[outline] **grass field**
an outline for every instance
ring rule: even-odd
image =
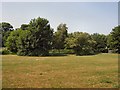
[[[87,56],[76,56],[72,55],[64,56],[60,56],[52,57],[53,56],[46,57],[27,57],[12,55],[3,55],[2,58],[2,79],[3,77],[2,83],[2,87],[5,88],[113,88],[118,87],[118,55],[116,54],[97,54],[99,55]]]

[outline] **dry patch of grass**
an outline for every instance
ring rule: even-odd
[[[100,88],[111,88],[117,86],[118,86],[118,55],[116,54],[97,54],[99,55],[89,56],[76,56],[72,55],[60,57],[27,57],[12,55],[3,55],[2,58],[2,71],[3,71],[2,75],[3,80],[2,84],[3,88],[16,88],[20,87],[25,88],[85,88],[95,88],[93,87]]]

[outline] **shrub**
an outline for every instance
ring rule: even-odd
[[[48,52],[51,54],[57,55],[66,54],[74,54],[74,50],[72,49],[64,49],[56,50],[58,49],[53,49]]]
[[[3,49],[2,52],[3,55],[10,54],[11,52],[9,50],[5,49]]]
[[[17,53],[18,49],[18,38],[19,36],[22,32],[22,30],[14,30],[16,31],[12,31],[7,39],[6,43],[5,44],[9,51],[14,52],[12,53]]]
[[[75,53],[73,49],[65,49],[62,51],[66,54],[74,54]]]

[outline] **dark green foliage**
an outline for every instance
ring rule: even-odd
[[[2,32],[2,47],[6,47],[5,46],[6,41],[9,36],[11,32],[12,31],[5,31],[7,32]]]
[[[20,28],[23,30],[27,30],[29,26],[28,24],[22,24]]]
[[[60,52],[60,49],[64,49],[65,47],[64,48],[65,44],[65,40],[67,36],[67,29],[68,29],[66,25],[67,24],[60,24],[57,28],[57,32],[55,32],[53,39],[53,47],[54,49],[58,49]]]
[[[12,31],[6,41],[6,44],[5,45],[8,49],[9,50],[12,52],[17,53],[18,49],[18,40],[19,36],[23,34],[24,32],[21,31],[23,30],[14,30],[16,31]]]
[[[38,17],[37,19],[32,19],[28,25],[24,24],[21,25],[21,29],[17,29],[17,30],[11,32],[9,37],[7,39],[6,45],[9,51],[10,50],[12,52],[19,54],[17,55],[22,55],[37,56],[44,56],[49,54],[49,49],[51,49],[52,41],[51,43],[53,36],[53,31],[50,27],[49,21],[46,19]],[[8,30],[7,33],[4,34],[8,36]]]
[[[13,30],[13,26],[8,23],[4,22],[0,23],[1,28],[0,26],[0,31],[4,32],[8,31],[12,31]]]
[[[0,34],[0,48],[2,48],[2,34]]]
[[[70,36],[67,38],[66,39],[66,45],[65,43],[66,48],[71,49],[73,49],[76,55],[87,55],[94,54],[94,44],[96,43],[91,37],[88,33],[78,32],[76,32],[68,35]]]
[[[51,49],[52,41],[51,43],[53,36],[53,31],[50,27],[49,21],[43,18],[38,17],[37,19],[34,19],[30,21],[29,26],[27,31],[26,29],[22,35],[21,34],[18,41],[19,43],[18,51],[18,55],[22,55],[37,56],[44,56],[49,54],[49,49]]]
[[[84,55],[91,55],[99,53],[106,53],[108,52],[108,48],[113,51],[116,52],[120,53],[120,26],[115,27],[112,31],[107,37],[107,35],[95,33],[91,35],[87,33],[81,32],[76,32],[68,34],[68,26],[67,28],[66,24],[61,24],[57,27],[57,31],[53,34],[53,29],[51,29],[50,25],[48,20],[43,18],[38,17],[37,19],[33,19],[28,23],[30,24],[22,24],[21,27],[13,31],[13,26],[8,23],[4,22],[0,23],[0,39],[2,39],[2,46],[6,46],[7,48],[8,49],[2,52],[5,53],[10,53],[7,50],[8,50],[11,52],[19,54],[17,55],[30,56],[39,56],[54,55],[58,55],[58,54],[62,56],[62,55],[69,54]],[[49,52],[50,50],[50,54]]]
[[[76,42],[76,46],[74,48],[76,55],[89,55],[94,54],[94,46],[96,42],[94,41],[88,33],[84,33],[80,32],[81,33],[75,33],[76,39],[75,44]]]
[[[18,45],[17,49],[18,48],[17,54],[19,55],[23,55],[22,56],[28,55],[29,51],[28,53],[28,49],[30,49],[30,38],[29,38],[31,34],[30,35],[30,31],[27,30],[23,31],[23,29],[20,35],[19,34],[18,41],[17,40],[18,44],[17,47]],[[32,41],[31,40],[31,42],[32,42]]]
[[[10,54],[11,52],[9,50],[5,49],[2,50],[2,55]]]
[[[13,31],[13,26],[6,22],[2,22],[1,24],[0,22],[0,34],[2,34],[2,47],[4,47],[7,39],[11,31]]]
[[[109,49],[115,50],[117,53],[120,53],[120,26],[115,27],[113,30],[112,28],[112,32],[109,34],[108,39],[108,45]]]
[[[107,36],[102,34],[95,33],[91,35],[94,41],[96,41],[95,47],[93,48],[95,48],[95,52],[98,53],[103,53],[107,52]]]

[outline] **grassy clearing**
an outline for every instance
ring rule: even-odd
[[[61,56],[51,57],[53,56],[45,57],[27,57],[12,55],[3,55],[2,58],[3,58],[2,65],[3,72],[2,75],[3,80],[2,84],[3,88],[23,88],[21,87],[28,88],[85,88],[95,88],[93,87],[100,88],[110,88],[117,87],[118,85],[118,55],[116,54],[98,54],[100,55],[86,56],[77,56],[71,55],[65,56]]]

